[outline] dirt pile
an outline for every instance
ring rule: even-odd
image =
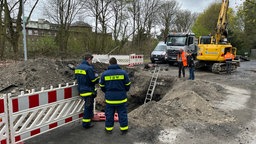
[[[212,106],[210,101],[214,102],[214,100],[221,99],[222,97],[221,93],[224,88],[217,84],[199,80],[191,81],[187,81],[177,80],[176,83],[170,91],[158,102],[152,101],[141,106],[135,110],[129,113],[129,117],[131,122],[132,122],[136,125],[141,125],[146,127],[151,126],[173,127],[187,123],[188,120],[191,121],[206,123],[217,124],[233,121],[235,119],[231,116],[229,116],[225,113],[220,111]]]
[[[20,92],[18,91],[25,91],[33,89],[37,90],[36,91],[41,89],[41,87],[45,87],[45,89],[47,89],[51,86],[57,87],[59,83],[60,84],[71,83],[74,81],[73,69],[72,71],[68,66],[69,63],[78,63],[75,61],[68,61],[54,60],[41,58],[41,59],[32,60],[28,60],[26,63],[22,62],[17,62],[9,64],[8,66],[0,67],[0,73],[1,77],[0,78],[1,83],[0,84],[0,93],[11,93],[9,92],[16,94]]]

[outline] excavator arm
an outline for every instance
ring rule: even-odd
[[[218,19],[217,24],[215,37],[216,41],[216,44],[220,44],[219,43],[223,38],[227,38],[228,34],[227,27],[228,22],[226,21],[228,21],[227,18],[227,13],[229,4],[229,0],[222,0],[222,3]]]

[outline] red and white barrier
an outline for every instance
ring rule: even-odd
[[[129,65],[133,65],[131,66],[135,65],[139,65],[144,63],[144,60],[143,55],[139,55],[131,54],[130,56],[130,60]]]
[[[100,55],[94,54],[93,63],[100,62],[100,63],[104,63],[108,64],[111,57],[115,57],[117,59],[117,63],[120,65],[136,65],[143,64],[144,62],[143,55],[138,55],[134,54],[128,55]]]
[[[74,84],[70,86],[68,84],[64,87],[59,86],[58,88],[53,89],[52,87],[48,90],[44,90],[43,87],[41,91],[37,92],[32,91],[31,93],[25,94],[23,93],[17,97],[13,97],[9,96],[9,110],[10,118],[9,116],[10,121],[11,139],[12,143],[18,143],[38,135],[44,133],[61,126],[74,121],[81,119],[83,115],[83,106],[84,102],[78,94],[77,87],[74,82]]]
[[[3,98],[0,98],[0,144],[7,144],[11,143],[9,141],[9,130],[7,116],[7,101],[6,97],[7,97],[5,94]]]

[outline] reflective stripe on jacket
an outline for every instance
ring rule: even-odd
[[[105,94],[106,103],[111,104],[121,104],[127,102],[127,96],[126,92],[129,91],[131,82],[130,81],[127,73],[123,70],[117,65],[111,65],[107,68],[109,69],[103,73],[100,79],[100,83],[99,83],[102,90]]]
[[[91,96],[91,95],[96,93],[95,88],[95,84],[98,83],[99,77],[95,77],[94,69],[93,68],[88,62],[84,60],[80,65],[76,67],[75,72],[75,76],[77,80],[78,86],[78,91],[80,94],[80,96]]]

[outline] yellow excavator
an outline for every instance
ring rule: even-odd
[[[224,57],[227,51],[231,52],[236,58],[236,53],[237,49],[230,44],[227,40],[228,35],[227,26],[227,14],[229,2],[229,0],[222,0],[221,8],[220,11],[217,23],[216,32],[214,36],[209,35],[207,36],[200,36],[198,40],[198,48],[197,57],[196,68],[207,67],[213,72],[216,73],[221,73],[226,71],[225,59]],[[238,62],[241,61],[236,59],[232,61],[232,65],[231,69],[232,71],[236,70],[240,63]]]

